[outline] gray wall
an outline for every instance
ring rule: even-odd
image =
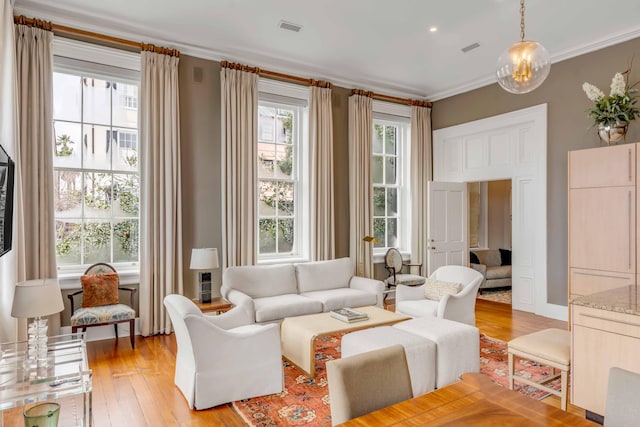
[[[547,188],[548,210],[547,214],[548,276],[548,302],[557,304],[567,305],[567,151],[599,146],[600,142],[585,111],[591,104],[580,87],[586,81],[596,85],[608,94],[611,80],[615,72],[627,70],[631,58],[640,58],[640,38],[627,42],[554,64],[548,77],[541,87],[529,94],[515,95],[508,93],[495,84],[435,102],[432,114],[432,126],[435,130],[544,103],[548,104],[548,137],[547,160],[548,175]],[[627,136],[627,142],[640,141],[640,125],[633,123]],[[634,83],[640,79],[640,70],[637,66],[633,71],[630,82]]]

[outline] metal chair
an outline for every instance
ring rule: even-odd
[[[425,277],[422,276],[422,264],[413,264],[403,263],[402,256],[398,249],[394,248],[387,249],[385,256],[385,268],[389,271],[389,275],[385,281],[387,287],[395,287],[399,285],[415,286],[419,286],[425,283]],[[402,273],[404,267],[419,267],[419,275],[407,273]]]
[[[132,349],[135,349],[135,320],[136,314],[134,308],[134,296],[137,289],[130,287],[124,287],[118,286],[118,289],[130,292],[130,305],[116,304],[93,307],[81,307],[76,310],[75,307],[74,297],[84,294],[82,289],[66,296],[70,299],[71,311],[71,320],[72,332],[75,333],[80,327],[84,333],[88,327],[101,326],[113,324],[117,342],[118,336],[118,324],[128,322],[130,331],[130,340]],[[105,263],[97,263],[92,265],[85,271],[84,275],[117,273],[115,269],[110,265]]]

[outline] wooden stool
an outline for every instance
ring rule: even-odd
[[[561,409],[566,411],[567,405],[567,393],[568,375],[570,367],[570,331],[558,329],[547,329],[517,338],[508,342],[509,388],[513,389],[514,381],[518,381],[560,397],[561,401]],[[552,367],[550,376],[542,379],[538,382],[514,374],[514,356],[537,362]],[[561,378],[561,387],[559,391],[549,388],[545,384],[559,377]],[[559,374],[555,372],[556,369],[560,370]]]

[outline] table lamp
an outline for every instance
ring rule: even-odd
[[[43,319],[43,317],[63,311],[64,306],[60,289],[57,279],[36,279],[17,283],[15,288],[11,316],[17,318],[34,318],[33,322],[28,325],[28,352],[29,358],[36,360],[37,364],[41,366],[46,365],[47,357],[47,319]]]
[[[199,299],[201,303],[211,303],[211,270],[219,268],[217,248],[193,248],[191,258],[190,269],[195,270],[205,270],[198,272],[199,292]]]

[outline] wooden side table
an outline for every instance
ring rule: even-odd
[[[232,303],[231,303],[222,297],[212,297],[211,302],[207,303],[202,303],[197,299],[193,299],[193,301],[203,313],[214,312],[219,314],[227,311],[232,308]]]

